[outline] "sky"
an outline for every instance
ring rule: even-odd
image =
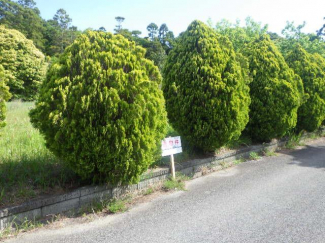
[[[169,29],[177,35],[181,32],[186,30],[187,26],[196,19],[206,22],[210,17],[213,23],[225,19],[235,22],[237,18],[243,21],[246,17],[250,16],[256,21],[269,26],[269,31],[275,32],[279,34],[286,24],[286,21],[294,21],[296,25],[306,21],[306,26],[304,32],[314,33],[318,29],[325,23],[323,19],[325,16],[325,0],[222,0],[35,0],[43,18],[46,19],[52,19],[54,15],[59,8],[65,9],[72,19],[72,24],[83,30],[89,28],[97,29],[102,26],[108,31],[112,32],[116,25],[115,16],[121,16],[125,18],[122,27],[131,30],[140,30],[143,34],[143,36],[147,36],[147,32],[146,27],[153,22],[159,26],[165,22]]]

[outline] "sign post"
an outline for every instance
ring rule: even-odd
[[[174,160],[174,156],[172,153],[170,156],[171,170],[173,180],[174,179],[176,178],[175,169]]]
[[[177,137],[171,137],[165,138],[162,142],[162,156],[169,156],[170,154],[170,163],[172,178],[175,179],[176,177],[175,173],[174,154],[180,153],[182,152],[181,139],[179,136]]]

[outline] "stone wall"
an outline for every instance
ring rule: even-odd
[[[160,168],[158,170],[146,173],[141,177],[141,181],[137,184],[122,187],[92,186],[83,187],[71,192],[64,194],[41,199],[33,200],[18,206],[11,207],[0,210],[0,231],[13,222],[19,223],[25,220],[33,220],[43,218],[49,215],[53,215],[73,210],[77,210],[97,200],[118,198],[130,192],[140,191],[162,182],[170,176],[170,171],[166,168]],[[248,158],[251,152],[260,152],[266,149],[274,151],[285,144],[285,141],[275,141],[275,142],[259,145],[251,146],[240,149],[227,152],[204,159],[197,159],[176,165],[176,171],[195,178],[210,172],[221,169],[228,163],[241,158]]]

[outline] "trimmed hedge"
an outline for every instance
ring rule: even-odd
[[[89,31],[85,34],[79,36],[75,42],[65,50],[58,61],[51,66],[46,79],[42,86],[39,99],[36,104],[36,108],[30,113],[32,123],[39,129],[45,138],[47,146],[55,155],[68,163],[75,172],[85,179],[109,182],[113,184],[124,184],[137,182],[140,176],[154,160],[160,149],[160,145],[166,131],[167,119],[162,92],[159,88],[161,77],[158,70],[151,61],[144,58],[145,50],[120,35],[114,35],[110,33]]]
[[[247,132],[253,140],[262,142],[277,138],[283,137],[286,133],[295,127],[297,122],[297,111],[303,100],[303,85],[301,80],[286,63],[283,57],[274,44],[267,35],[264,35],[248,45],[244,52],[249,61],[249,67],[253,80],[250,84],[250,93],[252,101],[250,108],[250,120],[247,127]]]
[[[212,151],[224,145],[232,139],[238,138],[248,122],[248,116],[250,100],[247,76],[237,60],[244,60],[240,57],[237,57],[229,40],[225,37],[218,35],[215,31],[199,21],[193,21],[186,31],[180,35],[176,45],[170,52],[163,71],[164,75],[163,89],[168,113],[168,118],[172,125],[191,145],[206,151]]]

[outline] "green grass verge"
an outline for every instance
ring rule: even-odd
[[[180,173],[176,173],[176,177],[175,179],[171,178],[165,181],[163,185],[163,189],[166,191],[177,190],[185,190],[185,181],[189,180],[191,178],[187,176]]]
[[[250,152],[249,157],[251,160],[257,160],[261,158],[258,153],[254,152]]]
[[[7,126],[0,130],[0,207],[17,204],[29,199],[36,197],[41,194],[61,192],[79,185],[78,179],[72,171],[47,150],[44,140],[39,131],[32,127],[29,118],[28,113],[34,105],[32,102],[25,102],[15,101],[7,103]]]

